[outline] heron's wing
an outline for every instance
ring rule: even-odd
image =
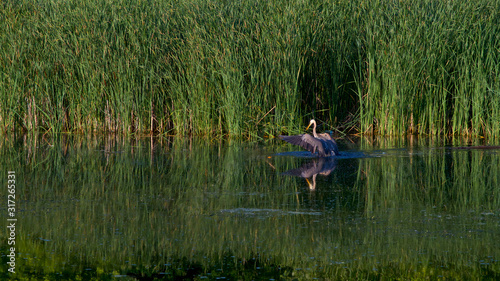
[[[318,138],[322,141],[326,151],[327,151],[327,154],[331,154],[329,153],[333,152],[333,155],[339,155],[338,147],[336,141],[332,138],[331,138],[330,134],[326,133],[320,133],[322,134],[318,134]]]
[[[285,141],[295,145],[298,145],[309,151],[313,153],[318,152],[319,157],[323,157],[326,156],[324,147],[322,141],[319,140],[308,134],[302,134],[300,135],[285,136],[281,135],[280,134],[279,138]]]

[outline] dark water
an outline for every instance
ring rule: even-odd
[[[500,235],[500,149],[453,149],[453,147],[482,143],[474,141],[419,139],[339,140],[342,156],[329,159],[317,159],[293,146],[275,141],[257,143],[221,142],[159,138],[151,139],[59,137],[55,138],[5,137],[0,147],[3,174],[2,187],[7,185],[7,171],[16,171],[16,274],[8,273],[8,230],[1,233],[2,264],[0,278],[91,279],[147,280],[155,278],[178,279],[264,280],[357,279],[437,279],[495,279],[499,277]],[[0,215],[7,227],[7,190],[3,188]]]

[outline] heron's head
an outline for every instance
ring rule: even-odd
[[[313,119],[311,119],[308,126],[307,125],[306,130],[313,124],[316,124],[316,121]]]

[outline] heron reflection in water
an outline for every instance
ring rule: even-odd
[[[327,176],[337,167],[337,162],[336,158],[328,158],[322,157],[320,158],[311,159],[311,161],[306,163],[299,168],[289,170],[283,173],[285,175],[289,175],[301,177],[306,179],[308,186],[310,190],[316,190],[316,176],[319,174],[323,176]],[[312,182],[309,180],[311,178]]]
[[[328,133],[324,133],[316,134],[316,127],[317,125],[315,120],[311,119],[309,124],[306,129],[307,130],[313,124],[313,135],[305,134],[286,136],[280,135],[279,138],[294,145],[298,145],[309,151],[314,154],[317,153],[318,157],[334,156],[339,155],[337,144]]]

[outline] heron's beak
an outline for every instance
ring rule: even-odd
[[[306,178],[307,183],[310,190],[315,190],[315,186]]]
[[[306,131],[307,131],[309,127],[310,127],[312,123],[308,123],[310,124],[306,127]]]

